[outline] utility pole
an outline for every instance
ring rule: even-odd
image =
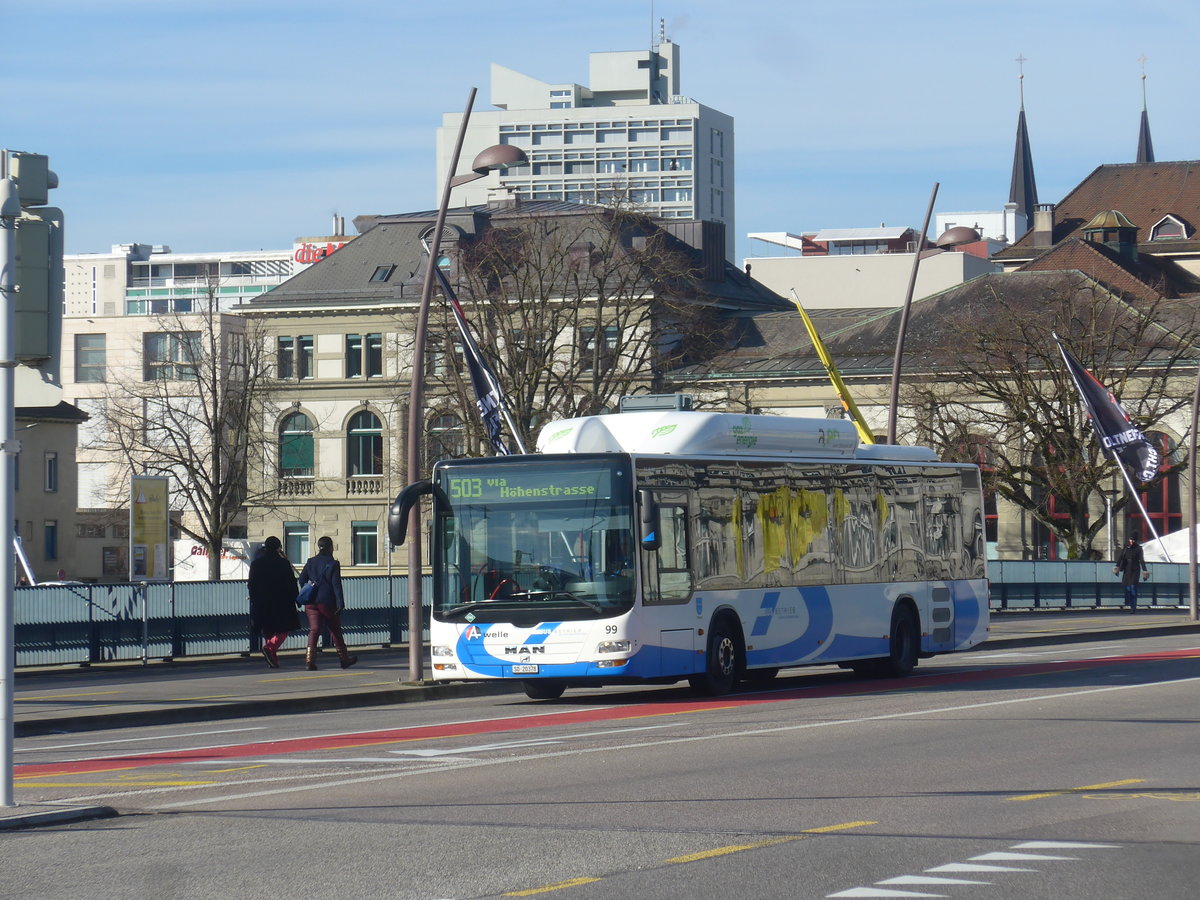
[[[62,294],[63,212],[46,206],[49,190],[58,186],[57,176],[49,169],[46,155],[0,149],[0,527],[5,532],[3,541],[4,565],[0,567],[0,807],[14,807],[14,781],[15,565],[15,460],[20,448],[15,436],[15,405],[17,366],[24,362],[48,371],[53,381],[58,382],[61,338]]]

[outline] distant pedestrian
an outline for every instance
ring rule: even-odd
[[[304,608],[309,622],[309,631],[306,658],[306,668],[311,671],[317,670],[318,650],[317,646],[322,623],[328,628],[343,670],[357,663],[357,657],[349,655],[341,630],[340,616],[345,605],[343,588],[340,573],[340,564],[333,556],[334,545],[331,538],[324,536],[318,540],[318,554],[307,561],[299,577],[299,583],[301,587],[311,582],[314,588]]]
[[[1148,579],[1149,571],[1144,559],[1143,549],[1136,538],[1131,535],[1117,560],[1113,570],[1114,574],[1121,574],[1124,588],[1125,602],[1131,614],[1137,611],[1139,572],[1142,579]]]
[[[248,587],[252,628],[263,636],[262,654],[271,668],[279,668],[278,651],[289,634],[304,626],[296,608],[298,589],[294,568],[284,553],[280,539],[271,535],[263,543],[249,566]]]

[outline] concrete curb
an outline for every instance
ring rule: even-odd
[[[120,814],[115,808],[105,806],[71,807],[58,807],[48,804],[30,804],[11,807],[0,807],[0,831],[73,823],[95,819],[116,817]]]
[[[431,700],[518,693],[523,692],[519,682],[466,682],[399,685],[394,688],[329,695],[264,699],[186,707],[168,706],[124,712],[27,720],[14,723],[14,737],[31,737],[129,727],[187,723],[215,719],[233,719],[352,708],[393,705]]]

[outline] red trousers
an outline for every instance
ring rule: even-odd
[[[316,604],[304,606],[309,623],[308,649],[317,649],[322,622],[326,625],[336,649],[343,652],[346,648],[340,624],[340,614],[335,608],[323,605]]]

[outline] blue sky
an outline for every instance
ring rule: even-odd
[[[934,182],[941,182],[937,211],[997,209],[1007,200],[1018,102],[1018,55],[1025,56],[1025,101],[1040,201],[1055,202],[1099,164],[1133,161],[1142,100],[1139,57],[1145,56],[1150,117],[1158,160],[1200,159],[1200,124],[1195,99],[1200,3],[1044,0],[1003,3],[775,0],[614,0],[586,3],[552,0],[435,3],[371,0],[43,0],[0,4],[7,41],[0,59],[0,146],[49,154],[61,185],[51,200],[67,213],[67,252],[101,251],[122,241],[169,244],[176,252],[288,248],[295,237],[327,233],[331,217],[428,209],[437,204],[433,148],[442,113],[461,111],[471,86],[480,88],[476,109],[490,108],[489,65],[496,62],[546,81],[587,82],[588,52],[644,48],[664,17],[668,36],[680,45],[683,93],[735,117],[738,253],[748,252],[747,232],[919,224]]]

